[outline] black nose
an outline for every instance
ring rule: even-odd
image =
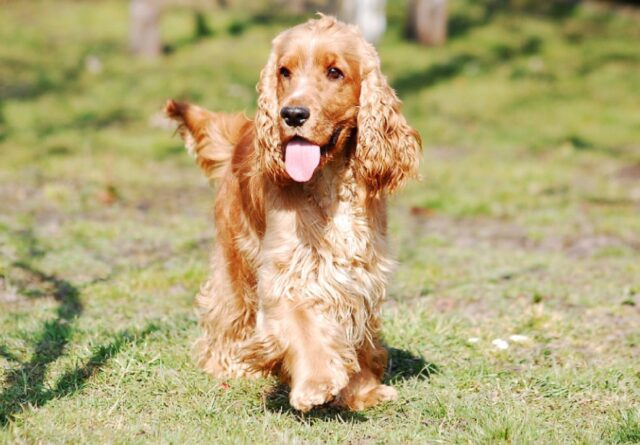
[[[294,127],[298,127],[304,124],[304,122],[310,117],[310,112],[308,108],[304,107],[283,107],[280,112],[281,117],[285,120],[285,123],[289,126]]]

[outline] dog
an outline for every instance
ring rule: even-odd
[[[400,101],[381,72],[378,54],[355,27],[323,15],[281,33],[272,41],[272,51],[258,81],[258,110],[253,121],[241,114],[214,113],[194,105],[169,100],[164,108],[167,115],[178,122],[178,130],[205,175],[218,184],[215,205],[216,240],[209,274],[196,299],[203,336],[195,343],[199,366],[216,378],[258,377],[273,374],[290,386],[289,403],[301,413],[327,403],[357,411],[397,397],[396,389],[381,383],[388,357],[380,338],[380,313],[387,279],[393,264],[387,245],[386,198],[417,174],[421,152],[421,138],[400,112]]]

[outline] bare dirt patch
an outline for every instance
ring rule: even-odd
[[[515,249],[529,251],[558,252],[575,258],[589,257],[606,248],[614,248],[629,249],[640,252],[640,240],[625,238],[615,235],[596,233],[586,225],[571,235],[562,235],[551,233],[542,238],[534,239],[529,236],[524,228],[512,222],[486,218],[454,218],[436,214],[428,209],[413,207],[410,211],[413,229],[425,233],[437,234],[451,240],[458,246],[463,247],[490,246],[503,249]]]

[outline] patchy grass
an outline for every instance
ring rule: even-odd
[[[640,261],[640,81],[639,14],[591,4],[564,10],[488,7],[486,2],[452,1],[450,43],[444,48],[426,49],[402,40],[402,3],[390,8],[391,27],[380,47],[385,73],[404,99],[407,118],[422,132],[426,143],[422,182],[413,184],[391,204],[391,231],[400,263],[385,307],[384,332],[392,353],[387,379],[400,390],[398,401],[356,414],[323,408],[303,417],[288,408],[286,391],[271,381],[214,381],[199,373],[190,357],[190,345],[198,334],[191,301],[206,272],[212,231],[209,220],[211,191],[157,114],[166,97],[189,99],[213,109],[254,111],[256,78],[267,56],[271,36],[296,20],[226,11],[207,14],[208,26],[196,28],[188,10],[175,8],[163,18],[164,36],[172,51],[156,62],[134,61],[126,55],[127,8],[125,2],[4,2],[0,27],[0,317],[0,442],[171,443],[583,443],[640,441]],[[491,343],[499,337],[510,345],[501,351]]]

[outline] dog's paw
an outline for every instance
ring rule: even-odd
[[[347,378],[336,378],[338,379],[316,380],[307,380],[293,387],[290,393],[290,405],[301,412],[307,412],[316,406],[322,405],[334,399],[346,384]]]
[[[371,389],[357,393],[353,393],[341,394],[334,402],[335,406],[352,410],[357,411],[363,410],[374,406],[380,403],[390,401],[396,400],[398,395],[396,390],[392,387],[387,385],[379,384]]]
[[[375,388],[370,391],[367,395],[369,400],[373,401],[373,404],[369,406],[371,406],[383,402],[396,400],[398,396],[397,390],[390,386],[381,384]]]

